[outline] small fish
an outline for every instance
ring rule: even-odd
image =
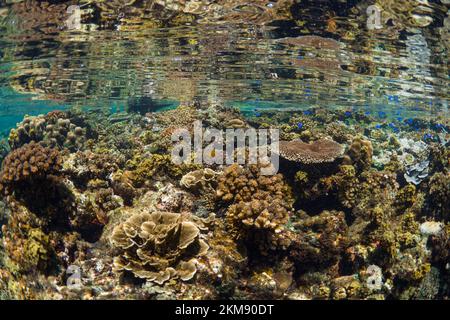
[[[352,115],[351,111],[346,111],[345,114],[346,117],[350,117]]]
[[[302,129],[303,127],[303,123],[301,122],[300,121],[297,125],[298,129]]]
[[[303,110],[303,114],[306,115],[310,115],[313,113],[309,110],[305,110],[304,112]]]
[[[378,124],[374,126],[376,127],[374,128],[378,129],[382,128],[382,125],[380,124]]]
[[[414,122],[415,121],[411,118],[406,119],[405,121],[408,125],[412,125]]]

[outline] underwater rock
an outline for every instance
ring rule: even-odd
[[[280,156],[288,160],[306,164],[328,163],[334,161],[343,154],[344,148],[339,144],[333,141],[326,139],[321,139],[308,144],[298,140],[290,141],[280,141],[279,146]]]
[[[438,294],[440,289],[440,285],[442,277],[438,268],[433,267],[432,266],[430,272],[425,275],[415,293],[413,297],[414,299],[423,300],[430,300],[435,299]]]
[[[64,173],[70,176],[71,180],[77,185],[86,186],[94,181],[108,181],[112,173],[118,170],[118,165],[116,162],[116,158],[107,153],[98,153],[88,150],[86,151],[80,151],[73,153],[66,157],[63,166]]]
[[[128,270],[132,272],[135,276],[162,284],[170,279],[179,278],[184,281],[190,281],[197,271],[195,258],[205,254],[209,247],[204,240],[200,239],[200,230],[196,224],[184,216],[179,214],[166,212],[157,212],[155,213],[140,213],[133,215],[124,222],[114,228],[110,241],[113,246],[120,249],[120,253],[114,260],[114,267],[116,271]]]
[[[302,217],[291,223],[295,232],[295,236],[289,249],[289,254],[294,260],[300,270],[318,270],[325,269],[341,260],[342,254],[349,244],[348,233],[348,227],[345,218],[345,213],[334,210],[330,211],[326,210],[315,216],[306,216]]]

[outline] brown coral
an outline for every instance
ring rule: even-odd
[[[172,278],[179,278],[184,281],[190,280],[197,271],[194,258],[205,254],[209,247],[200,237],[200,230],[197,224],[179,214],[166,212],[157,212],[155,213],[139,213],[133,215],[123,223],[114,228],[111,238],[111,244],[120,250],[120,255],[114,259],[114,267],[116,271],[128,270],[138,277],[161,284]]]
[[[58,172],[61,168],[62,159],[58,150],[44,147],[37,143],[33,142],[13,151],[5,158],[0,176],[1,184],[11,184],[44,177],[48,175]]]
[[[260,244],[268,241],[272,243],[277,242],[277,238],[273,235],[280,235],[288,221],[292,208],[293,200],[291,194],[291,190],[284,180],[282,175],[266,176],[260,174],[260,168],[255,165],[244,167],[234,164],[225,169],[219,181],[216,195],[220,203],[233,203],[228,209],[226,215],[226,222],[227,228],[233,237],[237,239],[249,239],[254,231],[258,231]]]
[[[290,194],[290,189],[285,183],[281,174],[270,176],[261,175],[259,166],[252,165],[245,168],[236,164],[233,164],[225,169],[223,173],[219,178],[218,182],[219,182],[216,194],[219,200],[226,203],[238,202],[242,201],[247,202],[251,201],[257,193],[261,193],[272,196],[273,198],[288,199]],[[263,195],[260,199],[264,199]]]
[[[327,163],[335,161],[340,156],[343,154],[343,147],[339,144],[331,140],[325,139],[321,139],[309,144],[305,143],[299,140],[289,141],[280,141],[279,146],[280,156],[288,160],[305,164]]]
[[[354,139],[344,157],[344,165],[354,165],[357,169],[362,171],[367,170],[371,167],[372,162],[373,150],[372,144],[369,140],[365,140],[359,137]]]
[[[290,206],[281,199],[273,198],[269,196],[264,199],[256,199],[256,198],[249,202],[240,202],[229,207],[227,214],[227,221],[228,225],[235,227],[237,226],[251,228],[272,230],[277,233],[281,231],[283,226],[287,223],[289,216]]]
[[[92,133],[82,119],[73,114],[60,111],[52,111],[46,115],[32,116],[26,116],[22,122],[17,125],[17,128],[11,130],[8,141],[12,149],[18,148],[29,142],[34,141],[39,142],[45,146],[57,148],[67,148],[72,151],[78,150],[84,146],[87,135]]]

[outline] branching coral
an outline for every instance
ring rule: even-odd
[[[121,252],[114,260],[114,267],[116,271],[128,270],[132,272],[135,276],[162,284],[170,279],[179,278],[184,281],[191,280],[197,271],[194,259],[206,253],[208,246],[204,240],[200,239],[200,229],[192,220],[188,220],[180,214],[163,212],[135,214],[123,223],[115,227],[111,237],[111,243]]]
[[[288,214],[291,209],[288,203],[285,202],[281,199],[273,198],[269,196],[259,200],[257,195],[249,202],[239,202],[229,207],[227,213],[227,222],[230,227],[239,229],[246,228],[251,228],[272,230],[276,233],[280,232],[283,227],[287,222],[289,217]]]
[[[284,199],[289,202],[290,200],[290,189],[284,181],[281,174],[270,176],[260,175],[260,167],[255,165],[251,165],[245,168],[236,164],[233,164],[225,169],[219,178],[217,192],[216,194],[219,201],[226,203],[249,202],[259,193],[265,195],[269,195],[275,198]]]

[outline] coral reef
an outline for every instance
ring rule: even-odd
[[[290,189],[284,181],[283,176],[279,174],[272,176],[265,176],[260,173],[261,166],[253,165],[244,167],[234,164],[225,169],[221,176],[219,177],[216,195],[219,205],[230,204],[226,212],[226,226],[232,236],[236,239],[242,240],[250,245],[258,245],[260,254],[267,254],[269,249],[273,249],[281,244],[281,247],[285,245],[283,230],[287,222],[292,211],[293,200]]]
[[[450,174],[442,172],[440,173],[436,173],[430,178],[429,185],[430,183],[429,191],[428,200],[431,212],[434,217],[441,220],[449,221],[450,217]]]
[[[414,130],[398,137],[394,134],[376,135],[363,128],[372,120],[360,113],[325,112],[317,108],[305,113],[270,113],[247,120],[234,109],[186,104],[174,110],[124,116],[93,113],[80,117],[70,112],[53,112],[44,116],[28,117],[10,135],[11,149],[3,162],[0,181],[4,195],[0,208],[1,237],[0,256],[0,287],[2,297],[26,299],[381,299],[431,299],[448,298],[449,229],[448,220],[448,149],[435,142],[422,144]],[[257,128],[279,127],[286,138],[304,140],[281,141],[280,146],[280,173],[267,176],[262,174],[263,165],[228,165],[173,164],[170,155],[170,135],[177,125],[192,130],[195,120],[220,127]],[[404,177],[421,161],[428,161],[426,173],[417,184]],[[67,140],[76,127],[84,128],[79,143],[70,145]],[[76,267],[82,273],[80,281],[75,287],[69,281]],[[59,126],[61,136],[53,137],[48,124]]]

